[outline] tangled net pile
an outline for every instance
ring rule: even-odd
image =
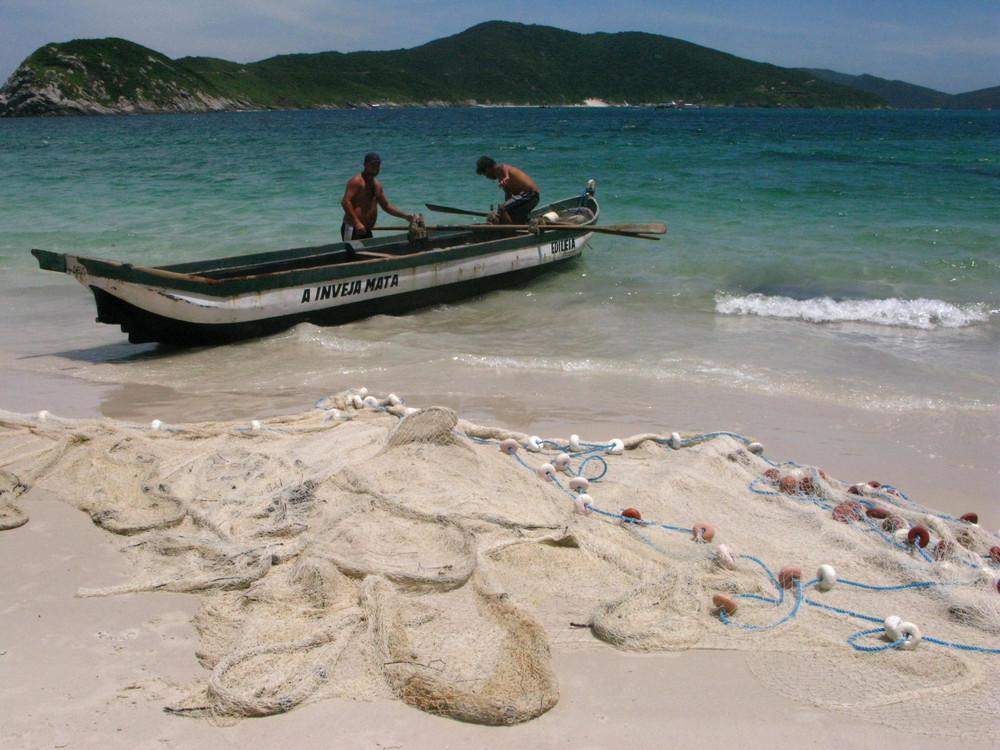
[[[381,400],[361,389],[324,399],[306,413],[246,424],[136,425],[0,413],[0,526],[10,529],[26,521],[24,491],[35,485],[57,492],[109,532],[121,536],[134,578],[127,585],[81,590],[82,597],[165,590],[198,594],[199,659],[211,675],[166,710],[219,718],[269,715],[324,698],[396,698],[431,713],[489,725],[515,724],[535,718],[557,703],[560,688],[549,657],[552,643],[568,648],[603,642],[623,650],[651,652],[703,648],[744,650],[751,670],[770,688],[788,698],[927,734],[998,740],[996,685],[1000,684],[1000,539],[978,526],[972,514],[959,518],[933,513],[891,486],[843,483],[814,468],[768,461],[761,446],[731,433],[644,435],[601,443],[545,439],[466,423],[446,408],[411,409],[393,395]]]

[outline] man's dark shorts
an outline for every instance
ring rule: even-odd
[[[341,229],[341,237],[344,242],[367,239],[371,238],[373,235],[370,230],[366,230],[363,232],[358,232],[354,226],[342,222]]]
[[[527,224],[529,213],[537,206],[540,197],[538,192],[527,191],[514,195],[502,205],[510,216],[513,224]]]

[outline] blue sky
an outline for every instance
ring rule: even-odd
[[[749,59],[789,67],[822,67],[850,74],[868,73],[955,93],[1000,85],[1000,0],[640,0],[635,2],[608,0],[505,0],[369,0],[360,3],[343,0],[0,0],[0,81],[5,80],[25,57],[43,44],[80,38],[123,37],[175,58],[190,55],[212,56],[245,63],[285,53],[398,49],[412,47],[456,33],[485,20],[504,20],[552,26],[578,32],[643,31],[678,38]]]

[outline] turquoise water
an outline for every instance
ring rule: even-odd
[[[554,383],[546,408],[569,412],[600,391],[638,411],[663,402],[681,382],[747,394],[783,394],[848,407],[899,412],[976,412],[996,422],[1000,391],[1000,114],[985,112],[882,112],[604,108],[498,108],[247,113],[97,118],[0,120],[0,322],[2,361],[12,368],[67,372],[87,382],[143,385],[252,398],[287,393],[290,399],[373,381],[459,402],[508,397]],[[368,320],[335,329],[306,328],[219,351],[180,352],[127,344],[117,328],[95,324],[91,296],[71,278],[39,271],[28,251],[35,247],[155,264],[327,242],[338,233],[342,187],[373,148],[383,155],[382,179],[391,202],[410,212],[430,202],[484,211],[502,196],[495,185],[474,174],[475,159],[484,153],[522,167],[538,181],[545,200],[578,194],[596,177],[603,222],[664,221],[669,232],[659,243],[597,235],[575,265],[532,284],[398,318]],[[455,216],[428,213],[430,222],[454,222]]]

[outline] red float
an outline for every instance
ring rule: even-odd
[[[715,531],[714,526],[710,521],[700,520],[695,523],[692,530],[693,537],[696,541],[700,538],[702,542],[710,542],[714,537]]]
[[[716,612],[723,611],[727,616],[731,616],[736,613],[738,606],[735,598],[728,594],[720,593],[713,594],[713,602]]]
[[[780,490],[788,494],[798,494],[799,490],[799,479],[796,477],[788,475],[780,479]]]
[[[943,561],[951,558],[954,554],[954,543],[949,540],[939,540],[935,546],[932,556],[935,561]]]
[[[778,576],[778,580],[782,587],[789,589],[794,588],[794,581],[801,580],[802,572],[800,567],[793,565],[787,565],[780,570]]]
[[[927,546],[930,540],[930,535],[927,529],[921,526],[914,526],[909,531],[907,535],[907,539],[909,543],[918,545],[922,548]]]
[[[865,517],[859,503],[853,502],[845,502],[838,505],[833,509],[832,514],[833,518],[838,521],[844,523],[848,523],[851,521],[861,520]]]
[[[901,518],[897,516],[890,516],[882,521],[882,529],[891,533],[906,527],[906,522]]]

